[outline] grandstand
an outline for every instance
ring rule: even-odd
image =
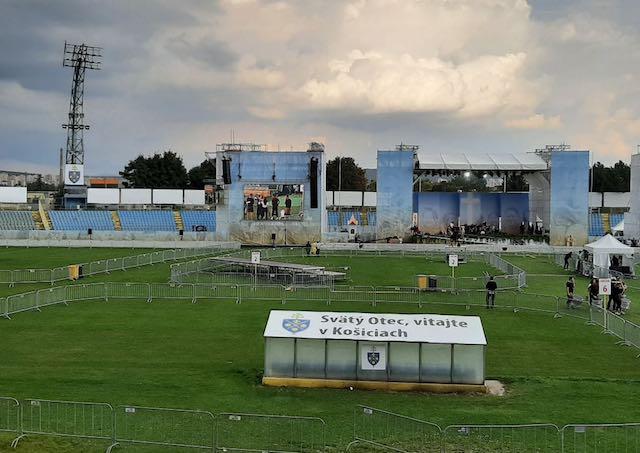
[[[185,231],[194,231],[198,227],[205,227],[207,231],[216,231],[216,211],[191,211],[183,210],[180,212],[184,225]]]
[[[0,230],[36,230],[37,228],[32,212],[28,211],[0,211]]]
[[[78,210],[76,211],[49,211],[50,216],[54,230],[79,231],[86,231],[89,229],[96,231],[109,231],[115,229],[112,217],[108,211],[84,211]]]
[[[120,210],[118,213],[123,231],[177,231],[177,226],[172,211],[162,211],[158,210],[140,211],[134,210],[128,211]]]

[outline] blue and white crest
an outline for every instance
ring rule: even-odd
[[[307,329],[310,324],[310,320],[298,318],[287,318],[282,321],[282,325],[284,329],[294,334],[298,333]]]

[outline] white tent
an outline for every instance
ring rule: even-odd
[[[623,232],[624,230],[624,219],[617,224],[617,225],[612,228],[612,232]]]
[[[629,256],[634,254],[633,248],[622,243],[615,238],[609,233],[596,241],[585,245],[585,249],[593,254],[593,265],[602,268],[608,269],[610,265],[610,255],[618,255]]]

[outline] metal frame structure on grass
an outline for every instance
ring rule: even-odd
[[[178,263],[171,266],[171,281],[178,283],[225,283],[244,284],[257,282],[257,276],[250,272],[240,272],[231,266],[225,266],[215,259],[205,258],[183,263]],[[500,270],[505,273],[494,276],[502,289],[521,289],[527,285],[526,272],[522,269],[510,263],[497,254],[489,253],[463,253],[462,256],[469,260],[482,262]],[[338,257],[371,256],[377,257],[384,256],[415,257],[426,258],[436,261],[446,262],[446,253],[418,252],[365,252],[354,250],[328,250],[322,252],[322,256]],[[436,280],[438,289],[452,290],[463,289],[484,289],[489,273],[475,277],[430,276]],[[278,248],[261,250],[262,259],[295,258],[308,257],[304,249],[298,248]],[[303,279],[292,278],[281,282],[277,274],[269,274],[267,279],[275,283],[286,284],[290,286],[333,286],[335,281],[333,277],[310,282]],[[251,250],[240,250],[229,254],[236,258],[249,259],[251,255]],[[264,275],[260,274],[260,280],[264,280]],[[344,268],[336,270],[344,273]]]

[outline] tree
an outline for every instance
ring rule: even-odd
[[[182,189],[187,187],[188,180],[186,168],[185,168],[181,157],[171,151],[166,151],[162,154],[156,153],[150,157],[139,156],[135,159],[130,161],[119,174],[125,179],[124,186],[132,188],[167,188]]]
[[[30,183],[27,183],[27,191],[56,191],[58,187],[54,184],[50,184],[45,182],[44,181],[41,174],[38,174],[36,180]]]
[[[622,161],[619,161],[611,167],[604,166],[601,162],[597,162],[593,165],[591,175],[593,179],[592,184],[592,190],[596,192],[628,192],[630,189],[630,167]]]
[[[367,183],[367,179],[365,174],[365,170],[356,164],[353,158],[349,157],[337,157],[327,162],[326,167],[326,172],[327,190],[331,190],[335,191],[339,190],[348,191],[362,191],[366,190]],[[339,171],[342,174],[340,179]]]
[[[189,185],[192,189],[203,189],[206,184],[211,184],[210,180],[215,180],[216,176],[216,171],[215,160],[205,159],[202,163],[190,169],[188,173]]]
[[[507,181],[506,188],[508,192],[524,192],[529,191],[529,186],[524,175],[520,174],[509,174],[507,177]]]
[[[463,192],[486,192],[490,190],[487,187],[485,178],[472,172],[467,176],[459,175],[452,178],[447,181],[443,181],[433,184],[431,188],[432,191],[441,192],[454,192],[459,190]],[[424,182],[423,183],[423,191],[425,191]]]

